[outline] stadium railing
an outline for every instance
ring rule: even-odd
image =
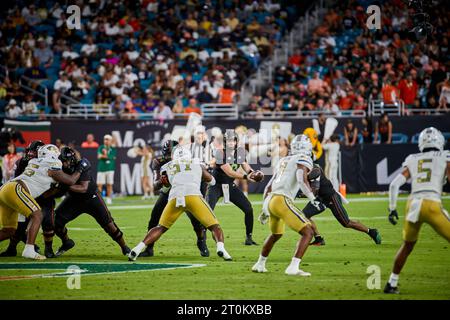
[[[40,97],[44,100],[44,105],[47,106],[49,105],[49,95],[48,88],[37,81],[35,80],[22,75],[19,80],[19,83],[21,87],[29,91],[34,95],[36,95]],[[34,89],[30,86],[30,84],[37,88],[38,90]]]
[[[249,111],[242,113],[241,118],[246,119],[274,119],[287,118],[296,119],[301,118],[310,119],[318,117],[321,113],[338,118],[343,117],[365,118],[366,112],[363,110],[344,110],[337,112],[339,113],[321,111],[319,110],[309,110],[307,111],[286,111],[276,112],[272,111],[259,113],[254,111]]]
[[[238,106],[237,104],[226,104],[213,103],[209,104],[202,104],[201,106],[202,118],[205,119],[215,118],[230,119],[238,119],[239,115]]]
[[[383,100],[369,100],[368,112],[369,116],[380,116],[385,112],[390,115],[415,115],[419,114],[428,115],[440,115],[450,112],[448,111],[440,110],[433,108],[409,108],[405,107],[404,101],[400,99],[395,102],[390,104],[384,103]]]

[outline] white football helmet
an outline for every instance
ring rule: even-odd
[[[176,147],[173,152],[172,157],[173,160],[178,160],[182,159],[184,160],[188,160],[192,159],[192,155],[189,149],[181,146],[180,147]]]
[[[296,135],[291,142],[290,147],[292,156],[293,155],[303,153],[310,155],[312,154],[312,144],[310,140],[306,135],[302,134],[298,135]]]
[[[42,158],[41,159],[45,158],[49,158],[57,161],[60,154],[60,150],[55,145],[51,144],[46,144],[38,149],[38,158]]]
[[[444,147],[445,143],[445,141],[444,137],[441,132],[437,129],[433,127],[430,127],[425,129],[420,133],[418,141],[418,145],[421,152],[423,152],[424,149],[429,148],[434,148],[438,149],[442,151]]]

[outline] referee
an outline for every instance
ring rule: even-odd
[[[231,202],[243,211],[245,216],[246,238],[245,245],[257,245],[252,237],[253,227],[253,209],[248,199],[244,194],[234,183],[234,179],[240,179],[253,181],[252,176],[253,170],[246,161],[246,154],[244,149],[237,147],[238,137],[234,130],[227,130],[224,136],[224,141],[225,149],[217,149],[215,153],[215,166],[212,173],[216,181],[215,186],[209,186],[206,195],[206,199],[211,208],[214,209],[219,199],[224,196],[224,203]],[[236,172],[241,166],[245,173]]]

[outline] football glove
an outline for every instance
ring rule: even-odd
[[[310,201],[311,205],[314,206],[314,207],[319,213],[327,209],[326,208],[326,207],[321,201],[316,198],[314,201]]]
[[[396,210],[389,210],[390,213],[389,214],[388,218],[390,223],[394,225],[396,225],[399,218],[398,214]]]
[[[259,222],[264,225],[267,224],[267,223],[269,219],[269,215],[266,211],[262,210],[262,211],[258,217]]]
[[[91,168],[91,165],[89,161],[85,158],[84,158],[80,160],[77,165],[76,170],[77,171],[81,173],[85,172]]]

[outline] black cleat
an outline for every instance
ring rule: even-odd
[[[4,252],[0,253],[0,257],[13,257],[17,256],[17,249],[12,247],[8,247]]]
[[[154,254],[153,247],[151,246],[147,246],[147,248],[139,254],[139,257],[150,257],[154,256]]]
[[[247,237],[244,244],[249,246],[252,245],[258,245],[252,238],[251,236],[247,236]]]
[[[60,248],[58,250],[55,255],[57,257],[61,256],[63,254],[67,251],[74,247],[75,246],[75,242],[71,239],[68,239],[68,240],[64,242]]]
[[[387,283],[386,284],[384,289],[384,293],[389,294],[398,294],[400,293],[398,289],[398,287],[392,287],[389,282]]]
[[[202,257],[209,257],[210,254],[206,243],[206,239],[200,239],[202,240],[197,240],[197,246],[199,250]]]
[[[369,236],[373,239],[376,244],[381,244],[382,241],[381,236],[377,229],[369,229],[369,233],[368,231]]]
[[[127,246],[123,246],[125,247],[121,248],[122,252],[123,255],[128,256],[128,255],[131,251],[131,249]]]
[[[314,241],[309,244],[309,245],[318,246],[324,246],[325,244],[325,242],[323,237],[315,237]]]
[[[54,254],[52,247],[48,247],[48,249],[46,246],[44,253],[45,257],[48,258],[54,258],[58,257]]]

